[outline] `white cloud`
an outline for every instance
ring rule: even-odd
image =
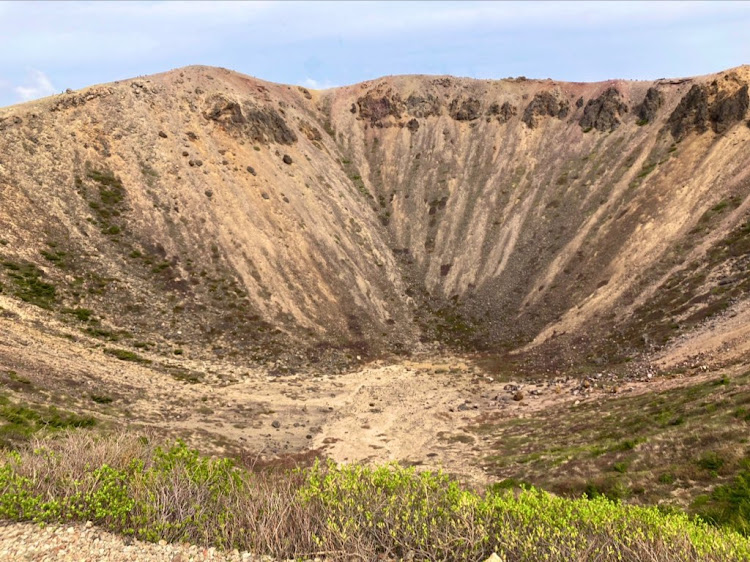
[[[34,69],[30,69],[27,78],[27,84],[15,87],[14,90],[22,101],[27,101],[51,95],[57,91],[47,76],[41,71]]]
[[[317,90],[321,90],[338,87],[338,85],[333,83],[328,80],[319,81],[312,78],[306,78],[302,84],[307,87],[311,89]]]

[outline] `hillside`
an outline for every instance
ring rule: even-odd
[[[521,348],[555,358],[552,367],[591,361],[597,364],[629,361],[677,340],[686,350],[716,353],[729,360],[748,356],[747,330],[731,318],[747,318],[750,166],[747,67],[692,79],[582,84],[520,78],[492,81],[423,76],[389,77],[324,92],[268,83],[223,69],[192,66],[158,75],[88,88],[0,110],[0,219],[3,301],[20,298],[74,324],[79,309],[86,335],[105,340],[118,333],[156,349],[183,348],[200,357],[232,355],[264,361],[280,359],[283,369],[326,359],[336,362],[415,350],[419,342],[495,354]],[[690,341],[710,321],[712,337]],[[725,338],[740,343],[722,351]]]
[[[69,442],[115,448],[123,440],[145,446],[179,437],[204,454],[228,456],[253,472],[329,459],[350,464],[354,474],[394,460],[429,470],[441,469],[470,491],[490,487],[494,506],[507,489],[531,484],[565,497],[600,496],[702,516],[747,534],[748,426],[750,401],[750,66],[703,77],[585,84],[515,78],[488,81],[439,76],[397,76],[321,91],[263,81],[220,68],[191,67],[66,93],[0,110],[0,448],[2,478],[36,467],[34,436],[51,436],[50,447],[66,442],[53,435],[75,428]],[[665,559],[700,559],[715,546],[716,560],[733,559],[721,541],[746,540],[708,530],[705,543],[692,536]],[[202,540],[286,556],[313,551],[283,538],[280,544]],[[671,547],[666,528],[702,534],[665,514],[654,548]],[[653,512],[611,508],[600,508],[637,526]],[[4,517],[23,521],[8,487]],[[231,463],[199,459],[179,445],[180,462]],[[61,508],[49,521],[82,518]],[[141,529],[136,536],[150,540],[168,535]],[[338,556],[353,553],[332,538]],[[271,470],[286,491],[292,481]],[[610,528],[597,537],[610,545]],[[121,529],[106,516],[103,528]],[[78,467],[84,454],[67,456]]]

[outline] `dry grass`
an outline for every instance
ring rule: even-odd
[[[186,542],[247,550],[282,558],[322,556],[332,560],[355,559],[481,560],[497,551],[505,560],[698,561],[731,561],[750,555],[750,544],[742,536],[688,520],[684,515],[664,515],[653,509],[620,506],[603,498],[567,500],[532,489],[517,495],[504,489],[480,494],[463,488],[444,475],[390,465],[374,469],[357,466],[316,465],[302,470],[244,470],[228,460],[205,458],[180,443],[164,449],[151,438],[122,433],[104,437],[78,431],[54,440],[36,440],[18,452],[4,454],[0,463],[0,516],[7,519],[40,521],[91,520],[105,528],[152,541]]]

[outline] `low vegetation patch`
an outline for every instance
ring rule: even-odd
[[[502,560],[735,561],[750,557],[750,542],[739,534],[714,527],[681,514],[664,514],[653,508],[625,506],[600,497],[593,499],[565,499],[531,488],[518,493],[500,487],[481,493],[465,489],[442,473],[420,472],[393,464],[374,468],[317,463],[308,469],[250,471],[227,459],[206,458],[179,441],[167,448],[127,433],[102,438],[80,431],[55,440],[46,439],[0,457],[0,517],[8,520],[47,522],[90,520],[103,528],[150,541],[188,542],[228,549],[237,548],[282,558],[318,556],[335,559],[409,558],[419,560],[483,560],[496,551]]]
[[[115,348],[107,348],[104,352],[115,357],[120,360],[125,361],[129,361],[141,363],[152,363],[149,359],[144,358],[136,353],[128,350],[119,349]]]
[[[5,260],[0,263],[13,284],[13,294],[18,298],[29,303],[49,310],[56,301],[56,288],[50,283],[42,280],[43,273],[38,267],[31,263],[25,262],[14,262],[9,260]]]
[[[605,399],[553,409],[528,418],[510,420],[489,416],[462,429],[488,440],[482,467],[498,479],[517,478],[558,494],[574,498],[584,494],[592,497],[603,495],[610,499],[643,505],[660,505],[665,508],[673,507],[703,516],[707,505],[714,502],[710,492],[723,486],[731,486],[741,474],[750,455],[747,436],[750,398],[750,372],[731,374],[720,373],[705,381],[667,390],[632,396],[621,394]],[[712,510],[710,520],[731,523],[737,518],[720,516]],[[731,504],[716,501],[726,507]]]
[[[7,448],[26,441],[38,432],[42,431],[53,432],[67,429],[93,427],[96,423],[95,417],[83,416],[70,412],[58,409],[53,406],[44,406],[28,403],[13,403],[6,397],[0,395],[0,448]]]

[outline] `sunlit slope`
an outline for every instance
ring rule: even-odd
[[[206,353],[314,359],[341,352],[351,357],[414,349],[419,340],[492,351],[522,348],[572,350],[578,360],[620,360],[659,347],[713,321],[717,328],[744,300],[748,288],[750,139],[747,67],[695,79],[584,84],[516,79],[489,81],[423,76],[392,77],[320,92],[265,82],[222,69],[191,67],[158,75],[94,87],[0,110],[0,279],[5,297],[24,300],[62,317],[79,308],[92,311],[82,330],[132,334],[135,338],[206,344]]]

